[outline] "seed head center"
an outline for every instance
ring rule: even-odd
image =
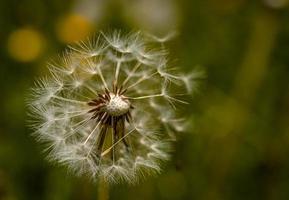
[[[109,115],[114,116],[120,116],[126,114],[129,110],[130,106],[130,102],[127,100],[126,100],[121,96],[113,94],[110,94],[110,99],[106,105],[106,111]]]

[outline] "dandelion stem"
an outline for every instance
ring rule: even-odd
[[[112,144],[113,145],[114,144],[116,135],[117,133],[116,134],[116,129],[113,127],[116,127],[116,124],[114,123],[116,123],[113,117],[112,120],[113,131],[111,132],[112,136],[111,135],[112,142],[111,140]],[[114,146],[112,149],[112,154],[113,166],[115,163],[115,151]]]
[[[103,177],[99,179],[98,188],[98,198],[96,199],[101,200],[109,200],[109,186],[106,181],[105,181]]]

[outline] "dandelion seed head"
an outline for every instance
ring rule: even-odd
[[[105,109],[108,114],[112,116],[120,116],[125,114],[129,111],[130,105],[130,103],[126,100],[122,99],[124,98],[118,95],[110,94],[110,99],[107,104],[106,103]]]
[[[114,183],[122,182],[136,183],[150,175],[158,174],[161,170],[161,164],[170,158],[170,141],[176,137],[177,132],[185,131],[184,118],[176,113],[177,105],[186,103],[186,99],[194,88],[194,83],[202,73],[193,71],[190,75],[184,75],[169,67],[168,54],[164,47],[163,43],[158,46],[155,42],[149,43],[141,32],[124,34],[117,30],[110,34],[100,33],[85,41],[72,45],[58,60],[50,62],[48,66],[50,74],[45,78],[38,80],[31,92],[31,97],[28,103],[30,108],[31,124],[35,130],[34,134],[40,142],[45,143],[48,154],[48,159],[66,166],[74,174],[81,176],[85,175],[95,180],[102,177],[109,182]],[[185,90],[187,96],[178,93]]]

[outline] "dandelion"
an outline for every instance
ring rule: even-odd
[[[184,129],[185,119],[177,116],[178,105],[186,103],[184,94],[188,94],[195,86],[195,81],[199,78],[196,73],[183,75],[179,73],[174,69],[168,67],[167,54],[162,45],[147,42],[141,33],[135,33],[124,35],[117,31],[110,35],[101,33],[90,39],[72,46],[56,61],[49,63],[50,74],[36,83],[29,101],[30,113],[33,119],[34,133],[41,142],[46,144],[49,159],[57,162],[66,166],[76,175],[87,175],[93,179],[102,178],[109,182],[117,182],[122,181],[130,183],[138,182],[142,177],[160,172],[162,162],[168,160],[170,156],[170,143],[175,137],[175,133]]]

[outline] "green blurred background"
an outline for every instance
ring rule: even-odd
[[[143,30],[160,35],[176,30],[179,32],[178,37],[168,43],[172,58],[185,71],[189,71],[193,66],[200,65],[207,71],[207,77],[188,112],[192,129],[182,136],[176,145],[172,161],[167,164],[159,177],[151,178],[137,186],[116,185],[110,188],[110,199],[148,200],[146,199],[191,200],[261,199],[284,200],[289,199],[289,23],[289,0],[283,0],[107,0],[1,0],[0,5],[0,79],[1,91],[0,106],[1,110],[0,121],[0,200],[83,200],[98,199],[97,185],[84,178],[75,178],[68,174],[64,168],[48,163],[44,158],[41,147],[30,135],[31,131],[26,125],[25,95],[33,83],[34,79],[47,73],[46,62],[64,50],[66,45],[78,40],[82,40],[95,31],[108,29]]]

